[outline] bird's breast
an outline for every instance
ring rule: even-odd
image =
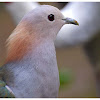
[[[35,50],[31,51],[20,61],[10,63],[6,65],[6,71],[10,72],[9,73],[6,77],[6,79],[10,87],[14,93],[16,97],[57,97],[59,89],[59,74],[56,59],[56,55],[55,50],[54,43],[46,42],[44,44],[40,44]]]

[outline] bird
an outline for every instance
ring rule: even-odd
[[[0,67],[0,97],[7,97],[26,98],[31,98],[54,97],[58,97],[59,87],[60,86],[59,81],[59,73],[57,64],[55,47],[54,42],[59,31],[65,24],[70,24],[79,25],[77,21],[74,19],[69,18],[65,18],[59,9],[53,6],[49,5],[42,5],[32,10],[25,15],[8,38],[6,42],[7,42],[7,56],[4,65]]]
[[[63,47],[67,49],[69,47],[74,47],[80,45],[81,45],[84,52],[87,57],[88,55],[89,62],[92,66],[90,67],[94,70],[95,74],[96,82],[97,92],[97,96],[100,97],[100,78],[99,73],[100,73],[98,69],[99,69],[99,59],[98,61],[99,55],[99,32],[100,28],[99,19],[100,14],[99,11],[100,7],[100,3],[94,2],[69,2],[65,7],[61,9],[61,11],[63,15],[68,17],[72,17],[76,19],[77,19],[80,24],[80,27],[78,28],[71,25],[66,25],[63,27],[62,27],[57,36],[55,43],[56,48],[63,48]],[[15,17],[19,17],[17,15],[21,14],[19,10],[18,13],[15,13],[17,9],[14,9],[12,8],[14,10],[9,9],[12,7],[9,6],[13,6],[13,3],[10,4],[12,5],[7,5],[7,10],[9,10],[9,13]],[[14,24],[18,23],[19,20],[16,20],[20,18],[17,18],[13,21],[17,22]],[[20,7],[20,5],[19,3],[16,7],[19,5],[19,8],[22,8],[23,3]],[[25,8],[23,5],[23,13],[25,9]],[[89,17],[85,15],[88,15],[89,12]],[[14,8],[15,8],[15,4],[14,3]],[[94,38],[98,37],[97,38],[97,39]],[[67,33],[66,31],[67,29]]]

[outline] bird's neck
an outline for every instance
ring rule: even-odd
[[[27,52],[35,50],[35,48],[36,48],[41,44],[43,43],[44,45],[45,43],[42,42],[46,41],[48,44],[49,40],[51,44],[52,42],[52,46],[54,41],[55,36],[50,36],[52,35],[48,33],[45,35],[42,33],[38,33],[38,31],[30,26],[29,26],[25,23],[21,23],[23,24],[19,24],[14,31],[10,36],[7,41],[7,46],[8,48],[6,62],[4,63],[8,63],[14,61],[21,60],[27,53]]]
[[[37,44],[35,48],[33,43],[33,45],[32,46],[30,50],[29,48],[29,50],[25,56],[24,55],[23,60],[28,59],[30,59],[34,61],[35,60],[40,61],[38,60],[46,61],[46,63],[49,62],[47,63],[52,62],[52,59],[53,57],[55,62],[56,58],[56,54],[55,50],[54,41],[52,41],[52,40],[47,38],[47,39],[42,40],[38,41],[38,46]]]
[[[35,66],[37,67],[38,65],[41,69],[42,68],[41,66],[48,68],[51,68],[52,66],[52,69],[55,64],[57,66],[56,58],[56,54],[55,49],[54,42],[53,40],[49,38],[44,38],[46,39],[40,38],[42,39],[37,39],[39,40],[35,39],[38,41],[34,41],[30,43],[30,46],[26,47],[28,48],[24,47],[24,44],[20,46],[22,47],[21,50],[19,50],[19,52],[16,52],[16,50],[11,53],[15,52],[13,57],[13,55],[10,57],[13,59],[8,58],[11,60],[7,60],[9,61],[6,63],[10,66],[9,63],[10,64],[14,63],[13,64],[11,67],[14,67],[10,69],[10,68],[9,66],[9,68],[10,70],[18,68],[16,69],[20,69],[21,68],[22,70],[22,67],[27,70],[28,69],[32,70],[30,69],[35,68]],[[20,53],[24,52],[23,51],[23,49],[27,49],[27,51],[22,55]],[[20,48],[17,47],[18,45],[15,46],[18,48],[16,49],[20,49]],[[50,67],[45,66],[46,64]],[[10,53],[12,51],[11,49]],[[19,57],[17,58],[16,58],[17,56]],[[19,56],[18,53],[20,54]],[[22,56],[21,58],[20,55]],[[26,43],[25,45],[27,45]]]

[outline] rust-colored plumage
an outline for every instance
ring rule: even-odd
[[[20,60],[26,53],[28,49],[28,47],[32,47],[29,45],[31,45],[33,40],[34,40],[34,35],[32,31],[32,35],[29,29],[27,29],[31,27],[25,27],[26,25],[26,23],[20,23],[13,32],[10,36],[7,41],[7,49],[8,47],[7,56],[6,63],[9,62],[16,60]]]

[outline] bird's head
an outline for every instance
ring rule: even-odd
[[[27,26],[29,26],[30,31],[31,30],[33,29],[37,34],[38,35],[44,37],[46,36],[50,38],[50,37],[55,38],[55,37],[61,28],[64,24],[73,24],[78,25],[77,21],[73,19],[69,18],[64,18],[64,17],[59,9],[53,6],[47,5],[42,5],[40,6],[35,9],[34,9],[25,16],[24,17],[21,22],[26,22]]]
[[[58,8],[48,5],[41,5],[41,6],[34,9],[24,16],[13,32],[10,36],[7,41],[8,51],[7,59],[6,62],[7,62],[20,59],[23,57],[32,46],[34,43],[34,48],[39,45],[41,39],[42,40],[43,40],[47,38],[48,39],[55,40],[57,34],[61,28],[64,24],[73,24],[78,25],[77,21],[76,21],[73,19],[68,18],[64,18],[64,17]]]

